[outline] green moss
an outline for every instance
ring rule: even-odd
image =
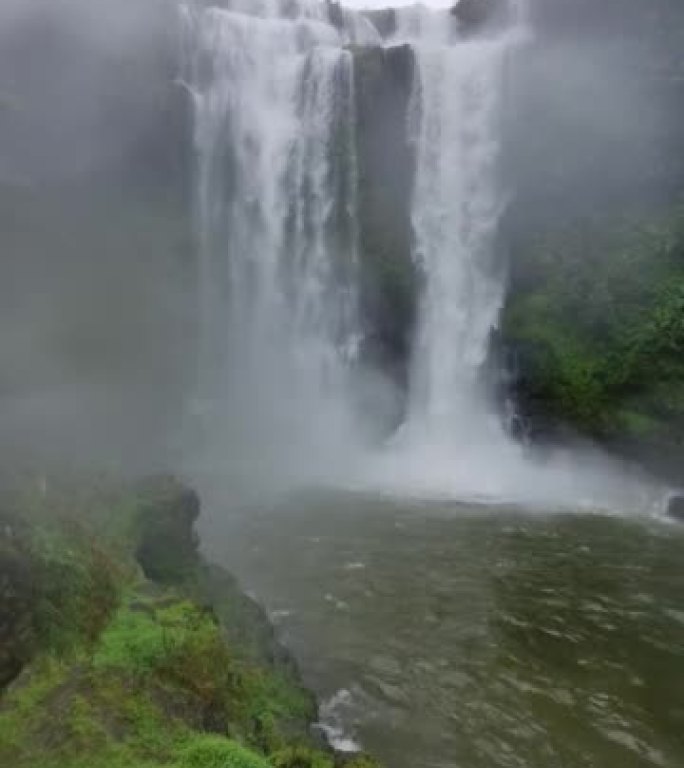
[[[36,629],[42,648],[70,648],[82,642],[93,643],[107,622],[119,599],[121,572],[118,565],[92,535],[76,524],[71,524],[66,528],[39,528],[34,537],[33,550],[38,577],[39,591],[35,614]]]
[[[257,605],[242,594],[234,579],[220,569],[186,563],[182,583],[171,585],[144,580],[134,567],[134,556],[150,518],[156,523],[168,514],[177,533],[183,528],[193,558],[197,557],[187,507],[178,506],[177,486],[153,484],[126,493],[107,491],[99,501],[73,501],[81,519],[76,523],[61,514],[69,496],[67,491],[33,494],[24,525],[8,527],[39,587],[31,591],[31,626],[37,640],[33,659],[0,699],[0,764],[23,768],[205,768],[266,768],[277,754],[281,765],[331,768],[330,756],[311,748],[308,729],[316,713],[314,699],[300,684],[293,664],[274,640],[272,629]],[[115,509],[125,519],[108,522]],[[60,514],[51,516],[49,496],[53,497],[52,512],[59,508]],[[98,540],[92,535],[93,525],[102,533]]]
[[[0,683],[7,683],[35,653],[53,651],[71,652],[79,648],[93,645],[118,604],[126,569],[83,524],[57,517],[37,524],[18,515],[7,519],[0,534],[0,564],[5,575],[0,590],[0,620],[2,651],[0,655]]]
[[[301,747],[292,747],[284,749],[272,755],[270,761],[273,768],[333,768],[334,762],[330,756],[315,750],[299,746]]]
[[[235,579],[221,568],[210,566],[198,569],[194,587],[195,599],[208,601],[212,605],[224,635],[243,671],[243,679],[249,690],[247,716],[255,725],[255,734],[261,747],[267,751],[278,749],[289,741],[308,741],[309,724],[317,717],[315,698],[302,685],[295,666],[290,657],[276,641],[272,627],[261,608],[241,591]]]
[[[0,764],[13,764],[31,741],[28,737],[33,729],[42,722],[43,716],[47,714],[45,706],[49,696],[65,682],[69,673],[69,665],[49,657],[38,659],[34,664],[30,674],[22,684],[9,692],[3,700],[0,709]]]
[[[130,604],[126,604],[119,610],[112,623],[104,633],[93,658],[95,668],[122,670],[140,675],[152,672],[162,664],[168,653],[172,643],[179,640],[182,630],[176,627],[164,628],[155,619],[154,611],[145,609],[132,610]]]
[[[194,737],[180,750],[178,766],[184,768],[269,768],[269,764],[265,758],[233,741],[217,736],[203,735]]]
[[[648,415],[635,410],[624,409],[619,411],[615,414],[615,423],[620,430],[629,435],[639,438],[651,438],[657,436],[661,428],[658,420]]]
[[[114,768],[136,766],[168,766],[172,768],[217,767],[224,768],[265,768],[269,765],[263,757],[232,740],[218,735],[206,735],[192,731],[183,722],[168,716],[142,689],[111,675],[86,673],[74,675],[74,670],[49,661],[34,678],[9,696],[0,713],[0,762],[20,768]]]
[[[198,542],[193,528],[199,513],[199,498],[194,491],[179,484],[175,479],[161,477],[140,488],[139,500],[134,520],[137,532],[136,558],[149,578],[161,583],[179,583],[190,577],[199,563],[197,552]]]

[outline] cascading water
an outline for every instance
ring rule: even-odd
[[[498,227],[507,199],[500,171],[504,70],[508,54],[524,39],[525,29],[517,20],[482,37],[462,37],[454,15],[417,6],[396,10],[397,26],[390,43],[409,43],[414,51],[415,72],[409,119],[416,166],[412,203],[413,257],[424,276],[410,372],[408,406],[405,421],[392,442],[389,461],[399,460],[405,467],[400,475],[422,491],[447,486],[467,496],[498,494],[501,472],[492,472],[492,460],[507,464],[521,456],[521,449],[507,437],[483,372],[505,294],[506,268],[497,247]]]
[[[259,488],[269,481],[326,482],[404,494],[549,503],[622,505],[640,496],[640,488],[625,485],[622,474],[595,453],[580,461],[571,453],[546,454],[543,468],[506,434],[483,377],[483,366],[504,296],[505,270],[497,252],[498,227],[506,198],[500,172],[503,77],[507,56],[527,33],[518,19],[478,37],[463,37],[452,14],[415,7],[398,10],[395,33],[383,44],[410,43],[417,63],[409,126],[417,163],[412,205],[413,255],[425,277],[412,358],[406,421],[389,445],[368,454],[355,411],[359,366],[352,365],[361,337],[358,297],[356,125],[352,43],[382,45],[381,37],[364,17],[314,0],[227,0],[220,9],[202,3],[185,7],[185,81],[195,100],[196,196],[200,251],[201,354],[196,419],[199,446],[185,439],[202,470]]]
[[[521,37],[515,25],[489,39],[459,40],[455,20],[448,14],[411,9],[399,13],[398,35],[413,42],[416,70],[412,110],[413,134],[416,156],[416,176],[413,203],[414,256],[426,276],[412,367],[407,430],[441,441],[463,440],[471,444],[498,429],[498,420],[492,417],[481,375],[504,296],[505,272],[496,252],[497,229],[504,206],[503,184],[499,172],[503,67],[508,53]]]
[[[225,8],[186,7],[187,82],[195,98],[195,137],[198,171],[198,220],[201,249],[200,301],[202,314],[199,401],[205,450],[225,462],[233,459],[249,464],[289,471],[299,461],[310,471],[314,460],[331,461],[325,452],[344,442],[346,433],[352,429],[347,380],[358,337],[356,305],[356,179],[352,58],[342,43],[377,38],[365,20],[344,13],[342,29],[332,26],[323,3],[298,0],[285,2],[232,0]]]
[[[624,470],[598,451],[546,450],[542,462],[508,435],[485,373],[490,344],[505,297],[506,269],[498,249],[499,226],[508,194],[501,175],[505,70],[510,55],[529,38],[524,3],[511,2],[509,19],[483,35],[463,36],[449,10],[435,11],[419,5],[396,10],[396,29],[387,44],[409,43],[414,51],[415,73],[409,124],[416,164],[412,204],[413,256],[424,277],[411,365],[406,419],[375,466],[373,482],[392,492],[427,497],[442,496],[560,506],[592,506],[642,510],[654,503],[653,489],[641,479],[626,482]]]

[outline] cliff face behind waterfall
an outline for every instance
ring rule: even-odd
[[[75,0],[11,4],[0,20],[0,209],[4,278],[0,284],[1,449],[44,450],[46,455],[100,456],[135,462],[138,455],[167,458],[194,375],[197,327],[197,247],[193,229],[191,100],[179,82],[181,48],[174,3],[101,0],[88,12]],[[509,58],[503,163],[510,200],[498,241],[510,269],[509,290],[495,347],[511,375],[513,393],[529,430],[549,434],[561,422],[678,470],[684,437],[684,215],[681,210],[684,185],[684,6],[675,0],[590,2],[586,0],[530,0],[532,40]],[[412,260],[411,197],[415,172],[415,148],[407,125],[415,65],[411,45],[371,45],[364,39],[351,45],[355,86],[361,317],[364,325],[363,356],[405,389],[423,276]],[[368,15],[383,36],[390,36],[397,24],[391,12]],[[329,22],[340,23],[332,6]]]

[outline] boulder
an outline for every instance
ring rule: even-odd
[[[155,478],[146,482],[141,490],[141,499],[137,515],[137,534],[138,540],[135,555],[146,577],[151,580],[162,583],[182,582],[199,564],[198,539],[194,526],[200,512],[200,502],[197,493],[172,478]]]
[[[490,23],[495,23],[500,21],[507,15],[508,7],[507,0],[458,0],[451,10],[452,15],[456,17],[462,29],[467,32],[473,32]]]

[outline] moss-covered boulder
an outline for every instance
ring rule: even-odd
[[[172,478],[159,478],[147,482],[140,488],[140,497],[135,516],[137,543],[135,555],[145,574],[151,580],[166,583],[182,581],[198,564],[198,539],[194,527],[200,512],[200,502],[196,491],[184,486]]]

